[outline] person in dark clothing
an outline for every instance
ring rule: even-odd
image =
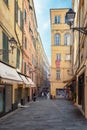
[[[33,100],[35,103],[36,99],[36,95],[37,94],[33,93]]]

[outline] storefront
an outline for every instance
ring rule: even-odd
[[[29,92],[29,87],[30,83],[26,76],[27,75],[24,75],[20,73],[19,74],[23,81],[23,86],[22,90],[19,86],[19,90],[21,90],[19,92],[21,101],[21,105],[23,105],[29,101],[29,95],[30,97]],[[22,95],[21,93],[22,91]]]
[[[5,110],[5,89],[4,85],[0,85],[0,116]]]
[[[84,86],[85,88],[84,79],[84,73],[82,73],[78,78],[78,103],[82,108],[82,109],[85,113],[85,97],[84,93],[85,89]]]
[[[13,110],[14,110],[15,104],[15,88],[17,88],[19,83],[20,83],[24,82],[22,80],[16,71],[16,69],[11,66],[8,65],[2,62],[0,62],[0,116],[1,116]],[[16,107],[17,109],[17,106]]]
[[[65,93],[66,95],[65,90],[66,89],[56,89],[56,96],[59,98],[65,98]]]
[[[37,89],[36,91],[36,86],[34,82],[28,77],[27,78],[29,82],[30,90],[29,89],[30,95],[30,100],[34,99],[33,98],[33,94],[36,93]]]

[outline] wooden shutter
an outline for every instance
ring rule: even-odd
[[[21,50],[17,49],[17,58],[16,67],[19,68],[20,66],[20,51]]]
[[[23,26],[23,22],[22,18],[23,14],[22,16],[22,11],[20,9],[20,27],[22,31]]]
[[[15,0],[15,21],[18,22],[18,2],[19,1]]]
[[[24,74],[26,74],[26,62],[24,62]]]
[[[7,62],[7,64],[9,60],[8,47],[8,38],[5,34],[4,32],[3,35],[3,61]]]

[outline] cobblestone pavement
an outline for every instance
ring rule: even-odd
[[[7,116],[7,117],[2,120],[0,120],[0,130],[87,130],[87,121],[82,115],[76,106],[72,106],[74,105],[69,101],[63,99],[55,100],[47,100],[43,99],[45,100],[40,100],[35,102],[29,103],[28,107],[24,108],[22,108],[12,114]]]

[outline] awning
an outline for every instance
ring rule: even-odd
[[[14,82],[19,83],[23,83],[23,80],[21,78],[18,74],[15,68],[12,67],[0,61],[0,75],[1,81],[9,83],[13,83]]]
[[[25,84],[29,85],[29,81],[28,80],[24,75],[20,74],[19,74]]]
[[[73,81],[76,80],[76,75],[75,75],[70,79],[62,82],[66,83],[67,84],[63,87],[65,88],[72,84]]]
[[[29,83],[31,86],[32,87],[36,87],[34,82],[29,78],[27,78],[29,82]]]

